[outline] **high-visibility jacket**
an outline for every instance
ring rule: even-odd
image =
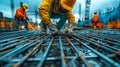
[[[99,15],[98,14],[94,14],[92,21],[94,22],[98,22],[99,20]]]
[[[17,8],[15,15],[17,18],[23,18],[27,16],[26,11],[21,8],[23,7],[18,7],[20,8]]]
[[[99,15],[98,14],[94,14],[93,19],[92,17],[93,26],[97,26],[97,24],[99,21]]]
[[[39,10],[42,21],[46,24],[52,23],[51,22],[50,18],[52,12],[54,13],[55,15],[55,13],[59,13],[59,9],[58,2],[60,0],[42,0],[42,2],[40,6],[39,5]],[[68,21],[68,22],[73,23],[75,23],[75,18],[73,14],[72,15],[72,10],[69,10],[66,15],[67,15]],[[52,10],[52,11],[51,13],[51,8]],[[62,15],[61,14],[61,16],[62,16]]]

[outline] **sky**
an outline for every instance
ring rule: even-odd
[[[100,10],[104,11],[106,8],[110,7],[111,8],[115,7],[115,8],[119,5],[120,1],[120,0],[91,0],[90,11],[90,16],[91,18],[95,10],[96,11]],[[77,0],[75,4],[73,9],[73,13],[76,19],[76,21],[79,17],[79,16],[81,17],[79,18],[84,18],[85,12],[85,0]],[[42,0],[14,0],[15,9],[19,7],[20,5],[20,3],[21,1],[26,3],[30,6],[29,7],[28,11],[34,11],[35,7],[37,9],[40,4]],[[4,17],[12,17],[11,13],[10,0],[1,0],[0,5],[0,12],[3,12]],[[78,13],[79,11],[78,7],[79,9],[79,4],[81,4],[81,15],[78,14],[80,13]],[[34,18],[34,16],[33,15],[29,15],[29,17]],[[38,23],[40,21],[39,17],[38,19]],[[35,14],[33,12],[30,13]]]

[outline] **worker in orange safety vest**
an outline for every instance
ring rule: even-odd
[[[95,13],[94,11],[94,15],[92,19],[92,23],[94,28],[95,31],[97,27],[97,23],[99,22],[99,16],[96,11]]]
[[[27,20],[29,20],[27,16],[26,10],[28,9],[28,6],[25,2],[22,6],[16,9],[15,18],[16,24],[16,28],[18,31],[19,27],[19,26],[21,23],[21,21],[23,25],[24,24],[27,31],[28,29],[28,24]]]

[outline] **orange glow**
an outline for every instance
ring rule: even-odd
[[[13,28],[13,23],[12,22],[9,23],[10,25],[9,24],[10,28]]]
[[[4,18],[3,17],[0,23],[1,27],[1,28],[5,28],[6,22],[5,24],[6,19]]]
[[[97,22],[97,27],[100,28],[104,28],[104,23],[103,22],[99,22],[98,24]]]
[[[116,27],[117,26],[117,22],[113,21],[112,21],[108,23],[108,28],[110,28],[111,29]]]
[[[117,26],[115,27],[120,28],[120,20],[117,21]]]
[[[33,24],[32,23],[28,23],[28,27],[31,31],[33,28]]]
[[[5,22],[0,22],[1,26],[1,28],[5,28]]]
[[[14,28],[14,23],[12,22],[7,22],[5,18],[3,18],[0,23],[0,27],[2,28],[6,28],[6,26],[10,27],[10,29]],[[28,24],[28,28],[29,30],[38,29],[38,25],[37,25],[33,23],[29,22]],[[19,29],[21,29],[21,26],[19,26]]]
[[[37,31],[38,27],[37,25],[33,27],[35,28],[33,29],[36,29]]]
[[[112,28],[110,29],[115,28],[120,28],[120,20],[116,21],[118,22],[114,21],[108,23],[108,28]]]

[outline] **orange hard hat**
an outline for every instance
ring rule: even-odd
[[[68,10],[72,10],[73,7],[75,2],[77,1],[75,0],[61,0],[61,5],[64,9]]]

